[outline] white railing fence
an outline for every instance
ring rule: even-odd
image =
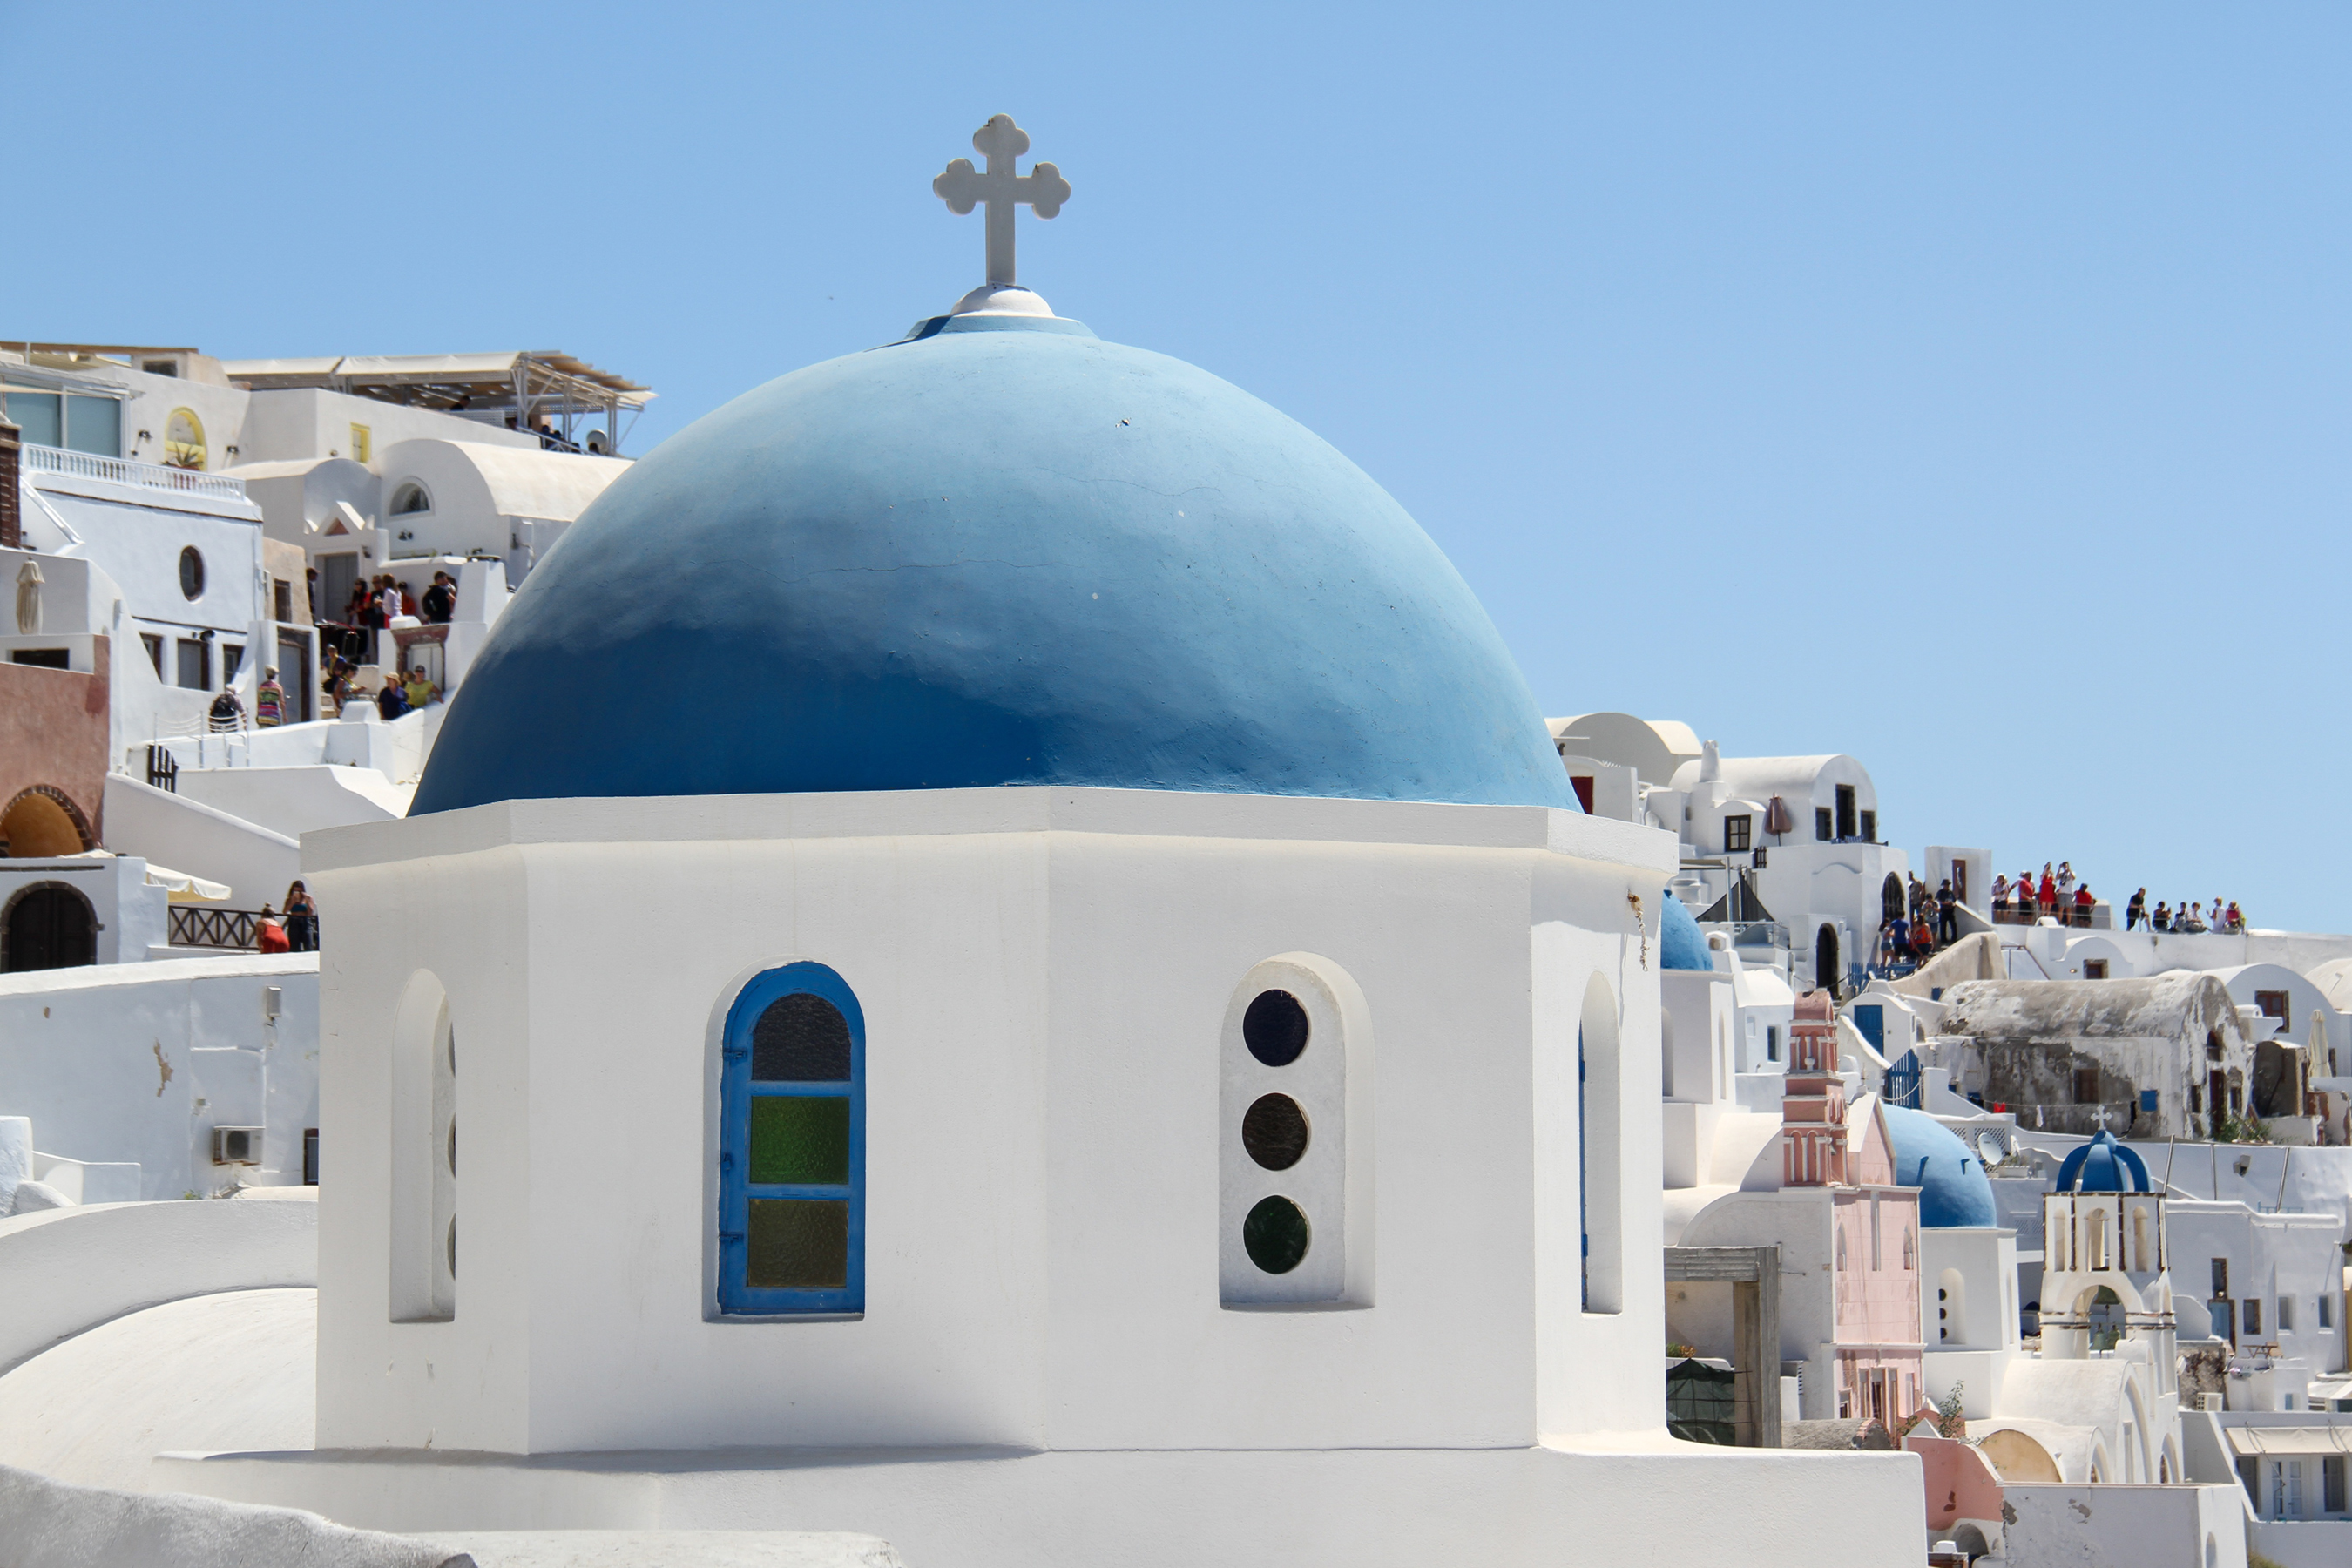
[[[247,499],[244,481],[228,477],[27,443],[21,447],[23,468],[32,471],[59,473],[134,486],[212,495],[236,500]]]

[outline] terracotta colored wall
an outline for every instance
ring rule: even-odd
[[[96,839],[102,841],[103,782],[109,768],[109,642],[102,637],[95,641],[96,674],[0,663],[0,812],[27,788],[44,785],[62,794],[79,812]]]

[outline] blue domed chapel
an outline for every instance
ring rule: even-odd
[[[1575,807],[1537,707],[1491,623],[1444,555],[1394,500],[1330,446],[1260,401],[1181,361],[1104,342],[1073,320],[992,310],[933,319],[900,342],[794,372],[738,399],[656,448],[600,498],[523,587],[456,699],[415,800],[420,814],[516,798],[751,794],[1049,784]]]
[[[336,1178],[320,1195],[318,1444],[351,1469],[398,1466],[400,1495],[423,1510],[500,1489],[513,1528],[572,1524],[586,1488],[643,1472],[668,1525],[828,1520],[943,1559],[1053,1566],[1129,1558],[1140,1519],[1171,1562],[1292,1562],[1297,1495],[1350,1521],[1350,1561],[1549,1563],[1570,1536],[1601,1556],[1705,1556],[1718,1531],[1626,1502],[1651,1466],[1818,1513],[1853,1483],[1733,1453],[1654,1459],[1622,1435],[1665,1430],[1654,1367],[1664,1310],[1658,1102],[1661,965],[1689,963],[1692,930],[1662,928],[1673,837],[1580,813],[1528,688],[1470,590],[1402,509],[1328,443],[1215,376],[1061,319],[1011,275],[1010,203],[1057,210],[1069,187],[1000,116],[934,186],[958,212],[990,203],[989,282],[899,342],[784,375],[694,424],[618,479],[531,574],[456,695],[408,818],[307,836],[304,873],[340,933],[320,977],[320,1109]],[[252,1495],[303,1503],[330,1468],[263,1465]],[[1853,1532],[1881,1556],[1916,1546],[1915,1508]]]

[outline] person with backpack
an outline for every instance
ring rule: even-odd
[[[436,571],[421,601],[422,617],[427,624],[447,624],[452,620],[457,597],[456,585],[446,571]]]

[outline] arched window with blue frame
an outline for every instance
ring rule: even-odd
[[[722,1042],[719,1300],[721,1313],[746,1316],[857,1312],[864,1310],[865,1025],[856,996],[836,973],[821,963],[797,963],[761,973],[744,987],[729,1011]]]

